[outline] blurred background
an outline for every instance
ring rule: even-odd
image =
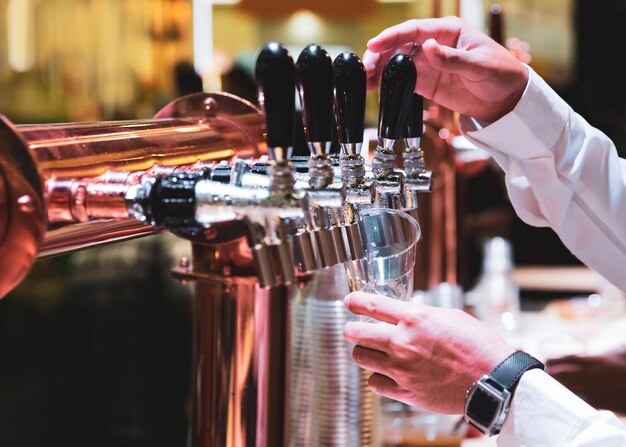
[[[408,19],[433,16],[460,15],[485,32],[492,32],[489,12],[494,2],[475,0],[135,0],[0,0],[0,112],[16,123],[148,119],[173,98],[196,91],[227,91],[256,102],[253,69],[257,50],[268,40],[282,41],[296,57],[304,46],[315,41],[325,47],[333,58],[343,50],[363,55],[367,40],[385,28]],[[190,288],[171,279],[169,270],[189,250],[187,243],[166,234],[37,262],[25,282],[0,303],[0,446],[184,446],[187,438],[191,368]],[[619,58],[624,40],[620,28],[626,20],[626,2],[615,0],[504,0],[499,3],[502,21],[500,40],[513,51],[519,53],[582,115],[614,139],[623,156],[626,150],[626,96]],[[458,253],[458,282],[465,291],[473,287],[481,270],[483,242],[496,235],[510,239],[515,265],[578,265],[551,230],[530,228],[516,218],[506,196],[498,168],[487,162],[476,172],[460,169],[456,174]],[[367,97],[366,127],[376,127],[378,108],[375,91]],[[448,145],[456,129],[434,134]],[[540,292],[521,289],[522,299],[542,298]],[[566,286],[548,297],[571,294]]]

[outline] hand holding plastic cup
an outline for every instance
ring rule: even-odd
[[[384,208],[372,208],[359,211],[359,225],[365,254],[363,258],[348,262],[346,268],[351,291],[359,291],[378,294],[405,301],[409,301],[413,291],[413,273],[416,251],[416,245],[421,233],[417,221],[410,215],[401,211]]]

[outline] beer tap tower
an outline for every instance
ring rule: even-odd
[[[366,166],[360,154],[365,99],[365,73],[361,61],[352,53],[341,54],[333,63],[320,45],[308,45],[295,66],[291,55],[280,43],[272,42],[263,47],[257,59],[256,74],[261,110],[234,95],[198,93],[177,99],[160,111],[152,120],[16,126],[0,114],[0,297],[21,282],[35,259],[167,230],[191,242],[192,263],[174,269],[174,276],[194,283],[194,370],[191,431],[193,447],[278,447],[288,445],[290,330],[290,307],[293,300],[304,298],[307,284],[321,269],[363,257],[358,210],[376,205],[412,211],[416,206],[416,191],[429,191],[429,176],[420,163],[421,152],[409,146],[403,155],[407,170],[393,168],[397,157],[390,142],[400,139],[415,81],[414,66],[407,55],[395,56],[383,77],[381,115],[381,142],[372,167]],[[290,157],[293,140],[296,82],[303,107],[307,141],[311,151],[307,173],[295,173]],[[342,151],[338,161],[328,153],[334,107]],[[271,162],[258,158],[267,152]]]

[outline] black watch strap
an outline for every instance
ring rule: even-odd
[[[489,436],[499,433],[508,413],[511,400],[515,387],[523,374],[530,369],[539,368],[544,369],[544,365],[538,360],[525,352],[517,351],[506,358],[488,374],[483,376],[467,390],[464,415],[466,421],[478,429],[483,433]]]
[[[512,390],[525,372],[531,369],[539,368],[545,370],[544,364],[529,354],[522,351],[516,351],[509,356],[493,369],[489,375],[490,379],[495,381],[504,388],[512,392]]]

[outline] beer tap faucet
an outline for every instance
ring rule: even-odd
[[[307,183],[297,182],[296,187],[307,192],[311,205],[310,226],[317,250],[317,258],[321,267],[328,267],[347,260],[349,255],[343,238],[343,227],[346,222],[345,216],[349,214],[346,209],[346,189],[344,183],[335,181],[332,157],[330,153],[332,142],[334,120],[333,109],[333,63],[328,53],[319,44],[309,44],[299,55],[296,65],[296,83],[301,103],[305,137],[310,153],[308,164]]]
[[[372,163],[372,170],[375,178],[384,178],[394,174],[394,164],[396,157],[394,149],[395,143],[401,139],[408,111],[411,98],[416,82],[416,69],[409,55],[405,54],[397,54],[386,64],[381,80],[378,137],[378,143]]]
[[[192,235],[221,222],[241,220],[246,224],[248,241],[261,286],[266,287],[294,281],[296,264],[306,271],[317,268],[310,261],[314,249],[306,236],[309,208],[307,191],[295,190],[295,182],[289,157],[293,144],[293,135],[295,107],[295,78],[293,61],[288,51],[279,43],[271,42],[262,49],[257,59],[256,74],[260,103],[262,107],[266,133],[265,137],[271,160],[268,170],[269,186],[243,187],[245,163],[235,164],[229,175],[230,182],[226,183],[204,178],[200,175],[184,173],[173,175],[157,181],[146,195],[132,194],[129,198],[133,206],[144,213],[147,221],[157,226],[165,226],[181,234],[185,228]],[[292,238],[299,238],[295,245],[302,253],[295,253],[299,261],[295,263],[292,252]]]
[[[269,42],[261,50],[256,61],[255,72],[258,94],[258,99],[264,116],[266,128],[266,140],[271,163],[268,169],[270,180],[270,189],[274,192],[288,195],[293,193],[295,183],[292,164],[289,160],[293,150],[295,110],[295,72],[294,63],[290,53],[283,45],[277,42]]]
[[[376,180],[375,191],[375,203],[386,207],[398,209],[405,208],[404,199],[402,194],[403,186],[403,176],[401,172],[394,169],[396,154],[394,147],[396,142],[401,139],[408,111],[412,93],[414,89],[417,75],[415,65],[408,54],[397,54],[386,64],[381,80],[378,137],[378,143],[372,162],[372,172]]]
[[[405,209],[409,210],[416,209],[418,204],[418,194],[421,192],[431,192],[431,184],[432,172],[425,169],[424,151],[421,148],[421,138],[423,134],[423,97],[415,92],[412,95],[409,109],[407,115],[404,131],[404,141],[405,149],[402,154],[404,173],[404,191]]]
[[[373,202],[370,190],[371,184],[371,179],[366,179],[365,161],[361,154],[364,135],[364,124],[366,93],[366,72],[362,62],[355,53],[345,52],[336,57],[334,64],[334,79],[335,109],[339,140],[341,147],[340,167],[342,180],[348,188],[350,202],[356,205],[369,206]]]
[[[309,168],[309,183],[312,188],[319,189],[330,185],[333,181],[333,161],[329,154],[332,143],[333,113],[333,67],[332,60],[326,50],[317,44],[309,44],[299,55],[296,65],[296,76],[297,88],[302,108],[302,114],[306,141],[310,151]]]
[[[363,146],[366,93],[366,72],[362,61],[355,53],[345,52],[337,56],[334,62],[334,87],[335,111],[338,137],[341,148],[341,153],[339,161],[341,181],[346,187],[347,204],[344,210],[344,227],[350,255],[352,259],[358,259],[364,257],[364,250],[358,222],[358,213],[360,209],[371,207],[373,203],[373,179],[368,174],[365,167],[365,161],[360,152]]]
[[[424,153],[421,148],[421,138],[423,134],[423,97],[413,91],[411,98],[410,105],[407,114],[403,136],[404,138],[405,149],[402,155],[406,178],[416,178],[425,171]]]

